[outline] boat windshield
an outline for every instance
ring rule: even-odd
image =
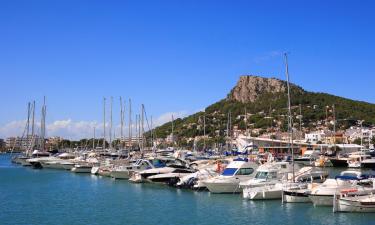
[[[266,179],[268,175],[268,172],[266,172],[260,171],[259,173],[258,171],[255,177],[257,179]]]
[[[225,176],[233,176],[237,170],[237,168],[227,168],[223,171],[222,175]]]
[[[257,173],[255,177],[257,179],[273,179],[277,178],[277,172],[269,172],[261,171]]]
[[[156,160],[153,160],[153,163],[154,167],[158,168],[163,167],[165,167],[165,162],[162,161],[158,159],[154,159]]]

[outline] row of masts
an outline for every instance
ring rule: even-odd
[[[153,144],[154,136],[152,117],[151,118],[151,124],[149,124],[147,118],[144,104],[141,104],[141,113],[135,115],[135,125],[133,126],[132,102],[129,98],[128,105],[128,134],[127,141],[130,148],[134,147],[138,147],[142,151],[146,147],[145,142],[145,121],[150,132],[151,143]],[[120,103],[120,144],[122,148],[125,147],[124,144],[126,140],[124,129],[126,124],[125,123],[126,103],[121,96],[119,99]],[[115,133],[113,127],[113,97],[110,97],[110,116],[108,136],[109,136],[109,148],[114,150],[113,142],[115,138]],[[107,132],[106,113],[106,99],[104,96],[103,101],[103,137],[102,148],[106,149]],[[133,143],[133,128],[135,128],[135,133],[136,143]],[[95,126],[94,128],[94,141],[95,139]],[[93,143],[93,149],[95,146]]]
[[[27,119],[25,129],[22,135],[21,140],[26,140],[26,154],[30,154],[32,150],[36,147],[40,148],[41,151],[45,150],[46,125],[46,115],[47,111],[46,102],[46,98],[44,97],[41,111],[40,132],[39,141],[37,144],[36,141],[37,137],[36,132],[36,121],[35,116],[36,104],[34,99],[32,102],[28,102],[27,113]]]

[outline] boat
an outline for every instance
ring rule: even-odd
[[[148,177],[159,174],[164,174],[176,172],[177,173],[181,173],[178,171],[184,171],[188,168],[188,164],[184,161],[179,159],[160,157],[162,158],[158,158],[152,159],[152,163],[154,167],[154,168],[134,172],[129,179],[130,182],[137,183],[149,182]],[[182,169],[180,170],[175,170],[177,169]]]
[[[238,193],[242,192],[242,187],[240,187],[240,182],[243,182],[249,180],[253,177],[258,166],[256,163],[242,160],[235,160],[229,164],[219,176],[215,177],[202,181],[203,183],[211,193]]]
[[[296,158],[295,157],[294,162],[302,165],[313,165],[315,161],[319,158],[320,151],[314,150],[306,150],[301,157]]]
[[[243,182],[239,185],[243,188],[243,198],[252,200],[261,199],[281,199],[282,185],[282,180],[286,180],[288,178],[288,174],[293,170],[289,162],[271,162],[261,166],[257,169],[255,177],[245,182]]]
[[[330,161],[333,167],[347,167],[350,165],[348,164],[351,157],[366,155],[369,155],[364,151],[357,151],[359,152],[354,152],[347,154],[338,155],[337,158],[330,158]]]
[[[39,164],[40,163],[42,168],[59,169],[63,170],[66,169],[67,169],[67,165],[71,165],[73,166],[68,169],[71,169],[74,165],[74,164],[71,160],[75,159],[75,155],[67,153],[62,153],[56,157],[52,157],[48,159],[39,160]]]
[[[311,192],[309,195],[310,200],[313,202],[314,206],[332,206],[333,204],[334,195],[339,194],[342,190],[349,189],[355,189],[359,191],[363,191],[369,188],[358,185],[358,181],[362,180],[366,177],[360,171],[349,170],[341,172],[340,176],[336,176],[335,179],[328,179],[320,185],[316,187],[312,188]]]
[[[153,175],[148,177],[147,180],[154,183],[164,183],[169,185],[170,186],[176,186],[176,185],[180,179],[181,178],[187,175],[191,174],[195,172],[195,170],[187,168],[186,169],[182,168],[174,168],[174,170],[168,173],[164,173]]]
[[[43,164],[47,162],[58,160],[58,158],[53,156],[49,156],[49,152],[47,156],[39,157],[34,157],[26,160],[27,162],[31,164],[32,168],[37,169],[41,169],[43,168]]]
[[[350,155],[350,156],[348,160],[348,167],[351,168],[361,168],[362,166],[362,161],[371,159],[371,156],[366,154],[354,154]]]
[[[342,190],[340,194],[341,195],[334,196],[333,209],[334,212],[351,212],[370,213],[374,213],[375,211],[375,189],[372,190],[368,192],[359,192],[355,189],[350,189],[346,190]]]
[[[187,188],[196,190],[200,190],[207,189],[207,188],[203,181],[204,181],[211,178],[219,176],[228,165],[231,161],[232,160],[219,159],[217,160],[201,160],[195,161],[190,164],[190,168],[191,167],[197,170],[197,172],[181,177],[176,185],[179,188]]]
[[[282,203],[302,203],[311,202],[309,195],[311,193],[311,189],[324,182],[328,177],[328,172],[312,167],[303,167],[296,175],[295,182],[288,182],[284,184],[282,194]]]
[[[152,165],[152,161],[144,159],[137,159],[133,164],[125,166],[126,165],[115,167],[111,172],[111,177],[113,177],[115,179],[129,179],[132,173],[139,171],[142,171],[148,169],[155,168],[153,164]]]

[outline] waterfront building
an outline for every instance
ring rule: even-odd
[[[34,136],[30,135],[26,137],[10,137],[6,138],[6,140],[5,145],[7,149],[14,149],[21,150],[25,150],[28,148],[30,148],[39,144],[43,140],[38,136]]]

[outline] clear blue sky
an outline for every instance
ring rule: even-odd
[[[159,116],[167,112],[196,111],[226,96],[241,74],[251,74],[284,79],[283,62],[280,53],[284,51],[290,52],[290,72],[292,81],[308,90],[325,92],[349,98],[375,103],[375,92],[373,87],[375,83],[375,28],[375,1],[214,1],[155,1],[120,1],[70,0],[58,1],[0,0],[0,60],[1,96],[0,125],[25,118],[26,103],[34,98],[40,102],[46,94],[48,106],[48,122],[70,118],[76,121],[100,121],[102,117],[101,101],[103,96],[114,96],[118,105],[118,96],[131,97],[137,105],[144,102],[149,115]]]

